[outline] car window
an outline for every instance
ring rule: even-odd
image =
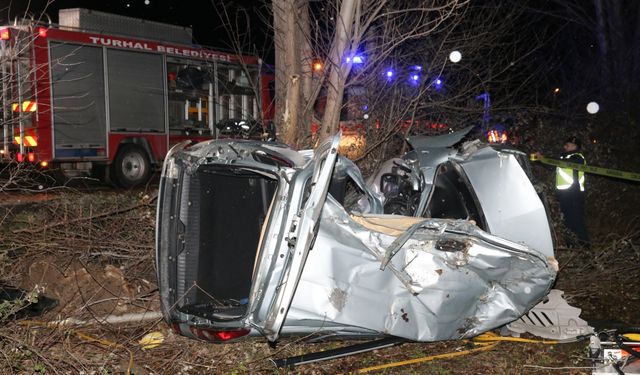
[[[435,177],[431,195],[424,213],[423,217],[454,219],[473,220],[479,228],[486,229],[486,224],[478,201],[470,187],[471,186],[461,168],[452,162],[448,162],[440,165]]]

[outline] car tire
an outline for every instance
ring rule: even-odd
[[[121,146],[115,159],[113,166],[114,174],[119,185],[125,188],[130,188],[140,186],[144,184],[148,181],[151,174],[151,164],[148,156],[145,150],[138,146],[133,144]]]

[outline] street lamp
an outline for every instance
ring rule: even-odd
[[[451,52],[449,56],[450,61],[454,63],[459,63],[457,62],[461,61],[462,55],[459,51],[455,50]]]

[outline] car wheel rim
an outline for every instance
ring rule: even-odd
[[[124,177],[129,180],[134,181],[138,180],[144,176],[146,167],[144,159],[142,155],[138,154],[129,154],[124,157],[122,164],[122,170]]]

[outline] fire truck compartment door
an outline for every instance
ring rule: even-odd
[[[50,42],[52,106],[52,116],[54,131],[55,157],[96,156],[87,153],[86,149],[105,148],[106,138],[105,92],[102,48],[66,43]]]

